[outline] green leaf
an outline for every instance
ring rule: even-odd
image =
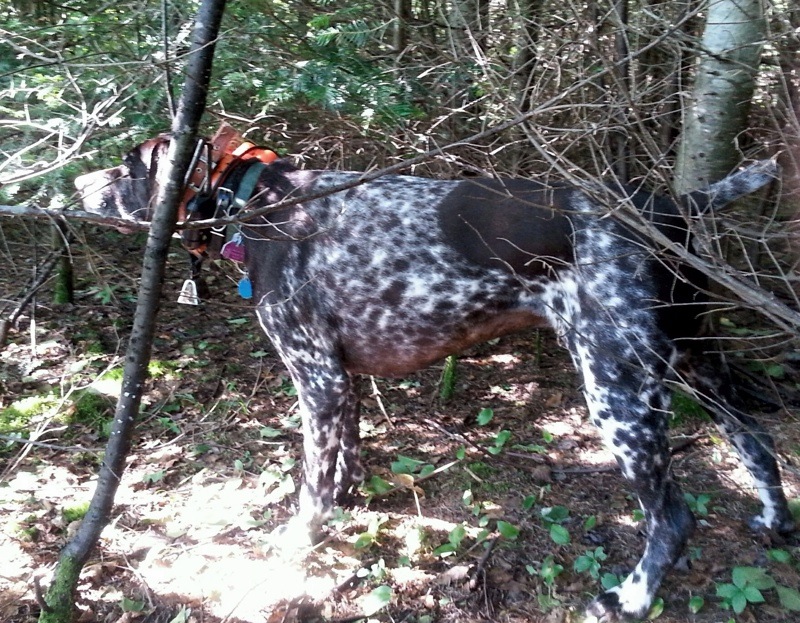
[[[449,533],[448,538],[449,542],[455,547],[457,548],[465,537],[466,535],[466,530],[463,524],[459,524]]]
[[[587,517],[583,525],[584,531],[590,531],[596,527],[597,521],[597,517],[594,515],[590,515],[592,516]]]
[[[449,555],[456,552],[457,548],[451,543],[447,543],[438,547],[433,550],[433,554],[437,556],[442,556]]]
[[[501,520],[497,520],[497,528],[501,536],[506,539],[512,541],[516,540],[519,537],[520,529],[508,522]]]
[[[483,426],[488,424],[494,417],[494,411],[490,408],[484,408],[479,411],[477,418],[477,421],[479,425]]]
[[[370,546],[374,543],[375,539],[375,535],[369,532],[361,533],[355,542],[354,547],[357,549],[364,549]]]
[[[191,608],[187,608],[186,606],[181,606],[181,608],[175,616],[168,623],[187,623],[189,620],[192,611]]]
[[[259,432],[260,438],[274,438],[283,435],[283,431],[276,429],[272,427],[265,426],[260,428]]]
[[[619,577],[615,574],[610,572],[605,572],[607,573],[603,573],[600,579],[601,586],[606,590],[610,589],[616,586],[620,585],[621,581]]]
[[[731,606],[733,610],[736,614],[741,614],[747,606],[747,600],[745,596],[740,592],[732,597],[731,602]]]
[[[383,585],[377,587],[366,596],[362,601],[363,615],[367,617],[371,616],[386,606],[390,603],[393,595],[391,587],[387,585]]]
[[[542,519],[547,523],[560,523],[566,520],[569,516],[569,510],[563,506],[554,506],[552,507],[546,507],[541,509],[540,512]]]
[[[508,441],[512,434],[510,430],[504,429],[499,432],[496,436],[494,442],[496,446],[501,447],[505,445]]]
[[[740,588],[750,585],[762,590],[770,589],[775,586],[775,581],[770,577],[765,569],[758,567],[734,567],[732,574],[733,583]]]
[[[736,586],[727,582],[726,584],[717,585],[716,591],[716,595],[725,599],[730,600],[736,595],[740,593],[740,589]]]
[[[768,557],[772,560],[776,562],[787,564],[792,563],[792,557],[790,553],[785,550],[781,549],[770,549],[767,553]]]
[[[146,605],[144,601],[137,600],[133,600],[126,597],[122,597],[120,604],[121,609],[125,612],[143,612]]]
[[[392,462],[390,466],[392,472],[396,474],[413,474],[418,468],[424,464],[424,461],[401,455],[399,455],[397,460]]]
[[[525,510],[531,510],[537,501],[537,497],[534,495],[529,495],[524,498],[522,504],[522,508]]]
[[[373,475],[365,486],[369,493],[380,495],[391,491],[394,487],[390,483],[376,475]]]
[[[688,606],[690,613],[697,614],[701,610],[705,603],[703,597],[699,596],[693,596],[689,601]]]
[[[764,603],[764,598],[760,590],[752,586],[748,586],[744,588],[742,592],[748,602],[753,603]]]
[[[568,530],[562,526],[558,524],[552,524],[550,528],[550,537],[556,544],[561,545],[567,545],[570,541],[570,536]]]
[[[647,620],[653,620],[659,617],[663,613],[665,604],[663,598],[658,597],[653,603],[647,615]]]
[[[796,612],[800,612],[800,592],[796,589],[780,585],[776,585],[776,590],[782,607],[788,610]]]

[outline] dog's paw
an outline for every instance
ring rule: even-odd
[[[636,586],[623,584],[613,588],[594,599],[587,608],[584,623],[619,623],[639,620],[645,616],[652,600],[644,594],[640,594]]]
[[[774,533],[780,535],[787,535],[797,530],[797,526],[791,514],[787,508],[786,512],[768,515],[766,512],[751,517],[748,521],[749,528],[758,533]]]
[[[626,620],[621,613],[618,594],[607,592],[599,596],[592,601],[587,608],[583,623],[614,623]]]
[[[268,541],[274,551],[284,557],[291,557],[309,552],[319,541],[321,537],[321,531],[299,516],[295,516],[286,523],[278,527],[269,534]]]

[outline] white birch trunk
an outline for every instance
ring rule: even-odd
[[[746,128],[765,31],[765,24],[761,0],[709,0],[696,77],[691,100],[685,108],[683,135],[679,146],[676,167],[676,191],[683,192],[700,188],[725,176],[739,163],[740,155],[737,149],[737,138]]]

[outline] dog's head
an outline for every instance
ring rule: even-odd
[[[74,181],[84,209],[88,212],[102,216],[120,218],[138,222],[151,220],[154,199],[156,194],[160,167],[166,164],[166,155],[169,145],[169,137],[165,134],[142,143],[127,153],[123,158],[123,162],[118,166],[82,175]]]

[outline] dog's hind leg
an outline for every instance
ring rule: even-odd
[[[334,499],[341,503],[351,486],[360,484],[365,479],[365,474],[360,457],[360,433],[359,429],[360,413],[360,403],[356,392],[351,390],[348,394],[348,399],[343,409],[343,416],[342,427],[335,479]]]
[[[608,268],[587,283],[585,274],[572,282],[562,283],[562,295],[550,296],[551,316],[562,333],[576,366],[582,375],[585,395],[590,415],[638,498],[647,521],[647,543],[642,557],[632,573],[620,584],[596,598],[589,607],[588,614],[603,622],[643,616],[648,610],[664,576],[679,558],[694,527],[694,519],[677,484],[671,479],[670,454],[667,436],[670,394],[663,381],[674,349],[658,327],[655,315],[645,302],[651,295],[632,280]],[[606,286],[625,296],[603,295]]]
[[[779,533],[789,533],[796,528],[782,486],[781,478],[775,455],[773,439],[756,419],[734,406],[739,402],[735,397],[730,377],[720,357],[700,354],[697,346],[689,360],[689,366],[685,375],[700,402],[707,408],[720,431],[730,440],[750,474],[763,507],[762,513],[751,518],[750,525],[754,530],[773,530]]]
[[[618,586],[599,596],[590,606],[589,613],[602,621],[614,621],[624,617],[635,618],[645,615],[665,575],[678,560],[694,528],[694,519],[677,484],[672,480],[667,432],[669,395],[658,372],[665,364],[657,353],[648,353],[656,340],[640,340],[641,336],[625,335],[617,324],[612,327],[592,326],[592,336],[575,338],[575,358],[583,375],[584,389],[591,418],[598,427],[606,444],[613,452],[626,478],[634,490],[645,513],[647,528],[647,543],[641,559],[631,574]]]

